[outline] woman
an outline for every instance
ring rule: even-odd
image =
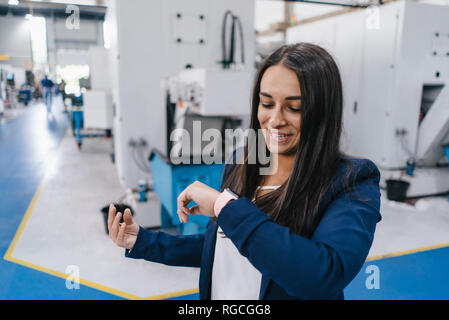
[[[246,146],[243,165],[226,165],[221,193],[199,182],[191,184],[178,196],[178,214],[182,222],[188,221],[189,215],[200,214],[212,217],[205,233],[197,235],[174,236],[141,228],[134,222],[129,211],[124,211],[124,223],[120,224],[121,213],[116,214],[112,205],[109,214],[110,236],[117,245],[126,248],[125,255],[131,258],[139,258],[176,266],[201,267],[199,285],[200,299],[344,299],[343,290],[360,270],[367,256],[373,240],[376,223],[380,221],[379,171],[371,161],[346,157],[339,150],[342,123],[342,87],[338,68],[330,55],[323,48],[307,43],[300,43],[295,45],[283,46],[268,57],[257,73],[253,90],[250,128],[256,130],[261,129],[264,133],[263,137],[276,169],[266,176],[261,174],[262,165],[249,163],[248,158],[250,148]],[[193,200],[198,204],[189,209],[186,204]]]

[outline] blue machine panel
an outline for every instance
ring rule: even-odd
[[[446,156],[449,162],[449,145],[445,146],[444,148],[446,155]]]
[[[153,152],[150,159],[151,163],[154,190],[162,203],[163,227],[176,226],[179,232],[183,234],[195,234],[205,231],[209,218],[204,216],[189,216],[189,223],[181,224],[177,214],[177,197],[186,187],[195,181],[200,181],[217,190],[220,190],[222,174],[224,168],[224,164],[213,164],[209,165],[203,164],[185,164],[175,165],[171,163],[157,152]],[[192,202],[189,207],[194,206]]]

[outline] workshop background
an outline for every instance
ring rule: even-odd
[[[346,299],[449,299],[449,107],[449,0],[416,1],[348,0],[310,1],[228,0],[109,0],[41,1],[0,0],[0,299],[198,299],[198,269],[177,267],[124,258],[124,249],[115,246],[107,234],[106,222],[107,206],[112,202],[131,208],[136,221],[143,227],[175,234],[203,233],[209,218],[197,216],[184,225],[179,222],[176,212],[176,196],[191,182],[198,180],[218,189],[224,164],[201,163],[175,165],[170,136],[174,129],[194,130],[193,121],[201,121],[201,131],[210,128],[233,129],[248,128],[252,79],[262,59],[282,45],[305,41],[321,45],[333,55],[341,71],[344,91],[344,130],[342,148],[347,154],[372,159],[381,170],[382,214],[368,258],[357,276],[344,291]]]

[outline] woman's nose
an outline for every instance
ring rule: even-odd
[[[280,106],[276,106],[273,110],[270,116],[269,123],[269,125],[273,128],[277,128],[286,124],[286,122],[283,115],[282,109]]]

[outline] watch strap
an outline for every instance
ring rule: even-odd
[[[227,189],[224,190],[216,200],[214,204],[214,213],[217,218],[222,209],[229,201],[238,199],[238,198],[235,193],[234,193],[227,188]]]

